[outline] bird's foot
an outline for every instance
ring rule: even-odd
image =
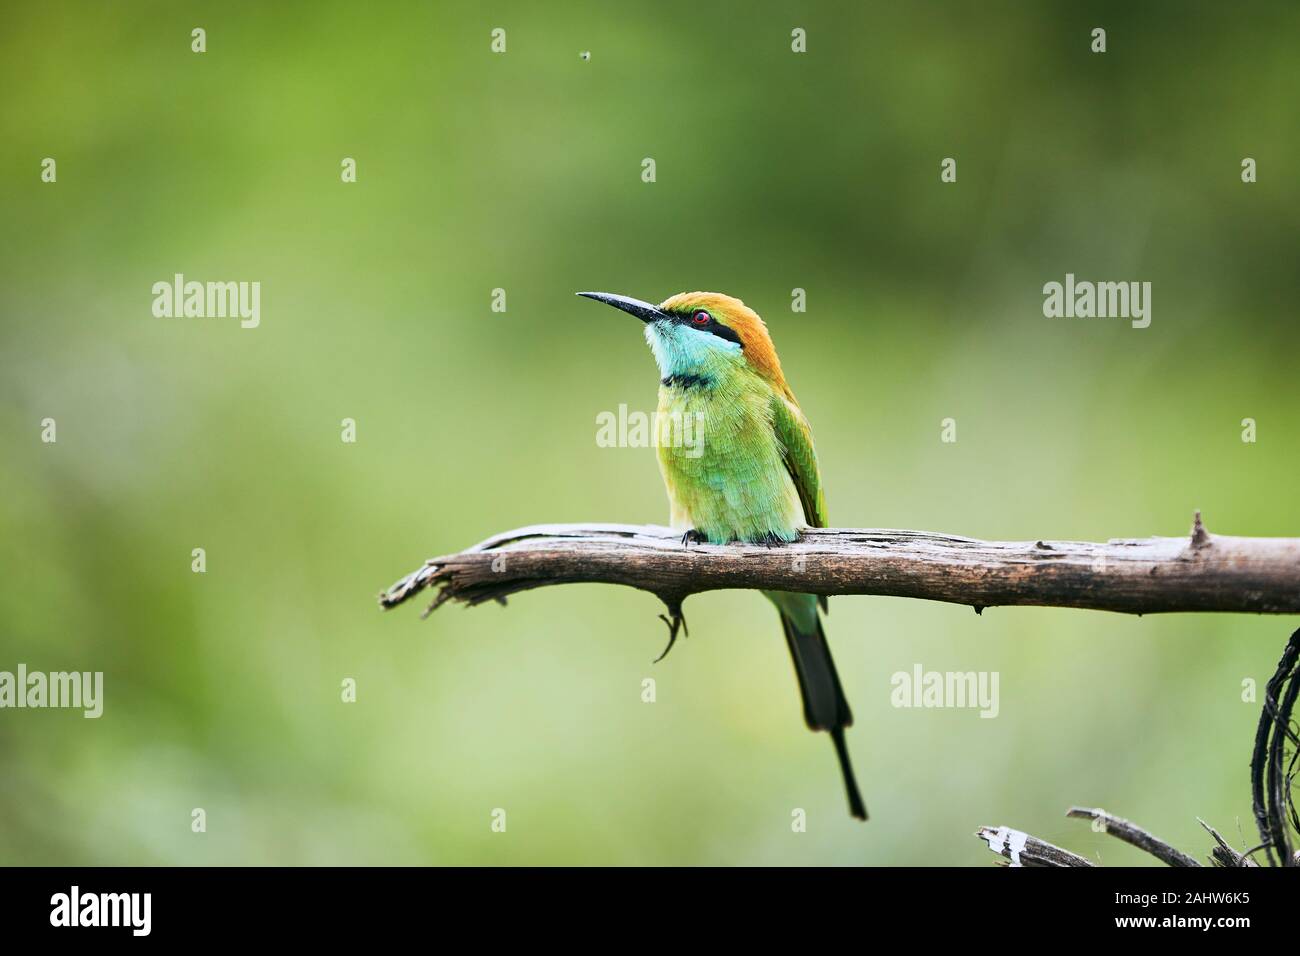
[[[697,529],[692,528],[684,533],[681,539],[683,547],[689,548],[691,543],[699,544],[707,542],[707,537]]]
[[[657,663],[665,658],[674,645],[677,638],[678,629],[682,631],[683,636],[689,637],[689,633],[684,616],[681,610],[680,601],[667,604],[670,617],[660,613],[659,618],[669,627],[669,642],[663,651],[652,663]]]

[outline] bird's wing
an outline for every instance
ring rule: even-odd
[[[784,462],[797,490],[808,524],[813,527],[827,527],[826,506],[810,426],[798,406],[778,393],[772,399],[774,432],[783,449]]]

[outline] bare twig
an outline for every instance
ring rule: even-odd
[[[1009,860],[1012,866],[1072,867],[1095,866],[1092,862],[1083,857],[1023,832],[1006,827],[981,827],[975,835],[989,844],[990,850]],[[1195,858],[1167,844],[1131,822],[1098,809],[1072,807],[1066,812],[1068,817],[1088,819],[1101,824],[1101,828],[1119,839],[1151,854],[1170,866],[1197,867],[1202,866]],[[1254,866],[1248,855],[1236,854],[1212,828],[1202,823],[1219,844],[1212,855],[1221,865]]]
[[[974,606],[1029,605],[1086,608],[1138,614],[1184,611],[1300,613],[1300,539],[1234,537],[1208,534],[1198,514],[1193,534],[1178,538],[1115,539],[1103,544],[1059,541],[996,542],[918,531],[866,529],[808,529],[797,542],[782,546],[683,544],[681,531],[661,527],[602,524],[539,525],[499,534],[468,550],[432,559],[379,595],[382,607],[395,607],[431,585],[439,591],[429,611],[452,599],[473,605],[537,587],[576,582],[599,582],[631,586],[657,594],[671,609],[690,594],[723,588],[758,588],[830,594],[870,594],[926,599]]]
[[[1212,860],[1220,867],[1255,867],[1259,865],[1250,858],[1249,854],[1265,847],[1259,847],[1241,854],[1231,847],[1218,831],[1201,819],[1197,818],[1198,822],[1214,839],[1217,845],[1211,852]]]
[[[1092,863],[1083,857],[1022,832],[1005,827],[995,827],[982,826],[975,832],[976,837],[986,842],[992,852],[997,853],[1009,861],[1011,866],[1042,867],[1093,867]]]
[[[1096,828],[1148,853],[1170,866],[1181,867],[1197,867],[1202,866],[1195,858],[1171,846],[1130,821],[1113,815],[1099,808],[1072,807],[1066,813],[1066,817],[1088,819],[1097,824]]]

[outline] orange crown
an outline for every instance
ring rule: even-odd
[[[755,370],[793,402],[794,397],[784,377],[772,339],[762,318],[739,299],[722,293],[696,291],[679,293],[660,303],[660,309],[680,314],[704,309],[718,322],[731,328],[740,339],[746,359]]]

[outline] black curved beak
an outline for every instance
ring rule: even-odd
[[[670,316],[651,303],[622,295],[599,292],[577,292],[578,296],[586,297],[609,305],[628,313],[647,323],[663,320],[670,320]]]

